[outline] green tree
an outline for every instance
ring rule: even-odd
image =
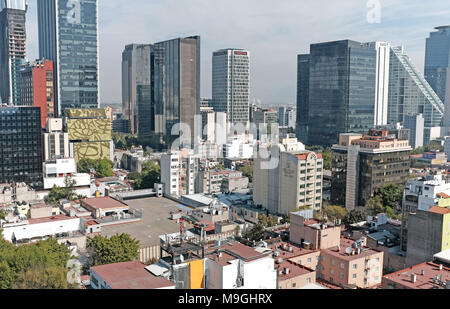
[[[253,181],[253,173],[254,169],[253,165],[249,164],[250,165],[245,165],[239,168],[238,170],[242,173],[244,177],[248,177],[250,182],[252,183]]]
[[[339,206],[335,206],[329,205],[331,206],[324,206],[322,210],[322,214],[318,218],[322,219],[327,216],[328,221],[333,221],[337,219],[343,220],[348,214],[348,211],[343,207]]]
[[[322,153],[324,168],[326,170],[331,170],[332,168],[332,152],[331,148],[326,148]]]
[[[366,215],[365,211],[359,209],[355,209],[355,210],[350,211],[347,216],[343,219],[343,222],[347,225],[349,225],[361,222],[366,220]]]
[[[70,286],[67,280],[67,269],[61,267],[55,266],[49,267],[37,266],[39,267],[34,267],[20,274],[17,279],[12,286],[13,289],[67,289],[74,287]]]
[[[110,177],[114,175],[112,168],[113,168],[114,164],[114,163],[107,159],[99,159],[95,160],[91,159],[80,159],[77,165],[77,168],[80,173],[90,173],[91,170],[94,170],[96,172],[97,176],[102,178],[106,177]]]
[[[382,198],[380,195],[376,195],[370,199],[369,200],[367,204],[367,209],[369,213],[369,215],[374,216],[379,215],[377,214],[384,213],[385,211],[385,209]]]
[[[276,226],[277,224],[278,223],[276,218],[272,216],[268,216],[264,214],[261,214],[258,219],[259,219],[260,224],[265,228],[270,227]]]
[[[259,241],[263,239],[264,237],[264,232],[265,230],[263,225],[259,222],[250,229],[246,230],[244,234],[244,238],[248,238],[251,241]]]
[[[9,289],[12,285],[16,279],[16,275],[12,269],[11,269],[6,261],[1,261],[0,264],[0,289]]]
[[[91,250],[91,259],[90,265],[95,266],[137,260],[139,256],[139,250],[140,246],[138,241],[132,238],[127,234],[122,234],[120,235],[115,235],[110,238],[98,235],[92,238],[89,237],[87,243],[87,248]]]
[[[54,204],[58,202],[63,199],[66,199],[71,201],[74,200],[78,199],[78,197],[74,192],[74,188],[76,184],[76,181],[71,178],[66,176],[64,181],[65,185],[64,189],[55,185],[53,187],[49,194],[44,198],[44,201],[48,204]]]
[[[401,205],[404,191],[402,186],[393,183],[389,183],[384,185],[380,188],[376,194],[381,196],[384,206],[388,206],[395,209],[399,205]]]
[[[135,189],[146,189],[153,188],[155,183],[160,183],[161,173],[160,166],[156,162],[152,161],[148,161],[143,164],[141,173],[131,173],[128,175],[128,179],[133,180],[133,184]]]
[[[4,220],[7,214],[4,210],[0,210],[0,219]]]

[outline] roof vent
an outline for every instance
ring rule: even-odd
[[[417,281],[417,275],[415,274],[411,274],[411,281],[412,283],[416,283]]]

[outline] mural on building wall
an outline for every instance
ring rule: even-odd
[[[75,161],[76,159],[77,163],[80,159],[110,159],[110,142],[82,142],[78,143],[73,143]]]
[[[69,140],[74,141],[74,140],[85,141],[110,141],[112,138],[111,129],[112,131],[111,121],[108,119],[68,119],[68,126]]]
[[[105,109],[66,109],[65,112],[66,116],[73,119],[74,118],[108,118],[107,110]]]

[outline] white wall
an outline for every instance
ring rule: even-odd
[[[75,232],[80,230],[80,218],[69,218],[66,220],[60,220],[52,222],[48,222],[37,224],[31,224],[12,227],[7,227],[3,229],[3,235],[4,239],[11,242],[14,233],[17,240],[25,239],[29,239],[37,237],[41,237],[54,235],[60,233],[64,233]]]

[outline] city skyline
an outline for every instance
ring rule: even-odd
[[[239,11],[229,1],[225,4],[202,0],[171,2],[156,1],[148,2],[133,0],[126,3],[115,1],[99,1],[100,87],[102,102],[121,103],[120,75],[121,67],[121,53],[125,45],[133,43],[142,44],[199,34],[202,38],[201,56],[201,97],[211,97],[212,52],[224,48],[244,48],[252,53],[251,99],[259,99],[264,103],[296,103],[296,63],[298,54],[307,53],[311,43],[348,39],[367,42],[372,41],[386,41],[395,46],[403,45],[420,71],[423,72],[425,59],[425,41],[429,34],[435,27],[449,24],[445,17],[450,13],[445,1],[436,1],[430,8],[424,2],[399,0],[381,1],[380,23],[369,23],[367,16],[371,10],[369,2],[352,0],[345,3],[328,3],[325,7],[321,2],[305,5],[299,1],[285,0],[275,8],[272,2],[249,0],[239,5]],[[36,0],[30,0],[27,21],[28,58],[33,61],[38,55]],[[317,18],[316,11],[322,14]],[[278,53],[278,57],[273,57],[274,53]],[[407,10],[408,14],[400,14]],[[216,17],[220,12],[221,18]]]

